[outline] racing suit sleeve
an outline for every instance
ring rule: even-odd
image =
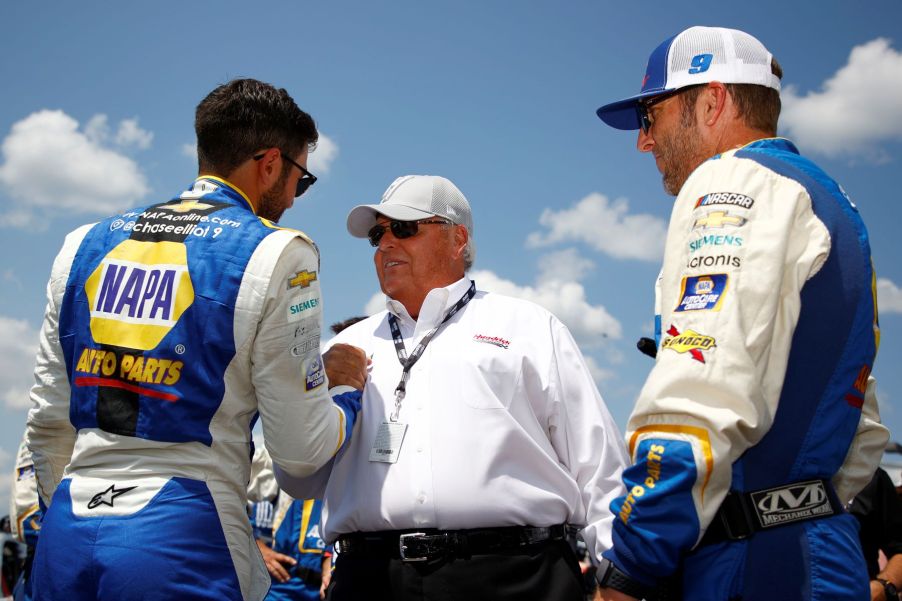
[[[274,463],[291,476],[304,476],[314,472],[328,462],[350,436],[358,407],[345,396],[345,407],[332,401],[320,351],[320,335],[322,327],[322,298],[318,274],[318,255],[313,246],[300,238],[292,238],[284,248],[272,271],[263,305],[263,314],[257,330],[252,353],[252,380],[256,392],[266,447]]]
[[[84,237],[93,224],[81,227],[68,235],[54,262],[47,288],[47,304],[40,333],[39,346],[34,374],[35,382],[29,394],[33,405],[28,414],[25,438],[34,462],[38,492],[45,506],[49,507],[54,491],[64,475],[64,471],[71,458],[75,440],[76,432],[69,419],[70,387],[65,360],[59,337],[59,315],[73,259]]]
[[[553,351],[549,377],[549,438],[562,463],[573,477],[579,488],[582,506],[585,511],[582,535],[590,551],[594,549],[597,556],[611,547],[611,533],[614,517],[610,509],[611,502],[625,493],[620,475],[629,458],[621,434],[597,389],[584,358],[568,329],[556,319],[552,319],[551,332]]]
[[[278,494],[279,489],[274,476],[272,462],[264,445],[256,447],[251,463],[251,473],[247,489],[248,503],[255,503],[267,500],[274,500]]]
[[[750,160],[733,157],[729,154],[702,164],[685,183],[675,203],[668,232],[661,281],[662,337],[655,365],[644,385],[628,424],[627,439],[633,465],[623,471],[627,495],[615,500],[614,549],[604,555],[633,577],[649,586],[676,570],[681,554],[698,543],[730,488],[733,463],[768,432],[773,423],[788,362],[792,335],[801,310],[800,289],[823,266],[830,249],[829,231],[813,212],[812,201],[802,184],[771,171]],[[704,196],[727,191],[748,199],[728,205],[697,208]]]
[[[40,528],[41,513],[39,506],[32,458],[23,438],[17,454],[10,498],[10,528],[12,536],[22,542],[34,547]]]
[[[279,465],[273,466],[276,479],[280,488],[295,499],[323,499],[336,457],[340,457],[347,445],[344,445],[340,451],[323,466],[311,474],[300,477],[294,476],[281,469]],[[330,393],[337,404],[348,403],[357,407],[355,414],[359,412],[362,401],[362,392],[349,386],[339,385],[331,388]],[[354,343],[354,341],[346,339],[344,335],[340,333],[325,344],[323,350],[326,351],[337,342]]]
[[[840,501],[846,505],[865,487],[873,476],[874,466],[879,464],[889,437],[889,430],[880,423],[880,418],[876,395],[876,379],[871,375],[868,380],[861,417],[853,442],[840,469],[835,475],[832,480]]]

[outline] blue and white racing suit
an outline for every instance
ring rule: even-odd
[[[298,563],[284,566],[291,578],[285,582],[273,582],[265,601],[319,601],[324,554],[331,551],[331,546],[327,546],[321,536],[322,501],[314,499],[300,500],[294,499],[280,491],[275,502],[263,501],[255,504],[252,522],[257,538],[266,541],[273,550],[293,558]]]
[[[169,202],[132,210],[70,233],[52,268],[27,430],[42,500],[47,506],[34,564],[34,599],[263,599],[270,581],[248,524],[245,502],[252,450],[251,429],[259,414],[269,454],[284,471],[302,476],[313,472],[328,461],[348,437],[359,406],[356,393],[331,398],[318,346],[322,321],[317,249],[303,233],[278,227],[256,215],[246,195],[224,180],[202,175],[189,190]]]
[[[707,160],[689,177],[676,200],[670,222],[656,303],[660,314],[657,359],[629,421],[626,434],[633,463],[623,474],[628,494],[614,501],[614,547],[604,555],[630,576],[649,585],[680,570],[685,600],[827,600],[868,598],[868,582],[854,518],[841,508],[869,481],[888,436],[880,424],[870,374],[879,341],[873,272],[867,234],[857,209],[834,181],[785,139],[763,139]],[[763,525],[746,540],[701,541],[730,490],[755,494],[749,510]]]

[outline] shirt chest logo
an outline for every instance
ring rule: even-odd
[[[473,338],[475,342],[490,344],[504,349],[509,349],[510,341],[498,336],[491,336],[480,334],[475,334]]]

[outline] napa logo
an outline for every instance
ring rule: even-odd
[[[187,265],[186,247],[180,243],[163,241],[157,242],[125,240],[107,254],[85,283],[85,291],[89,301],[91,334],[95,342],[142,350],[154,349],[176,324],[181,316],[194,300],[194,291]]]

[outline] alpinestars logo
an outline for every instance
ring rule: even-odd
[[[782,487],[757,492],[752,494],[752,501],[761,526],[765,528],[813,518],[834,513],[825,486],[821,480],[813,480]]]
[[[497,346],[504,349],[509,349],[510,341],[499,337],[495,337],[487,336],[480,334],[476,334],[473,338],[474,341],[479,342],[490,344]]]
[[[93,509],[101,505],[106,505],[110,507],[114,507],[114,500],[118,497],[136,488],[135,486],[119,489],[115,488],[115,484],[111,484],[109,488],[102,492],[95,495],[87,505],[87,509]]]

